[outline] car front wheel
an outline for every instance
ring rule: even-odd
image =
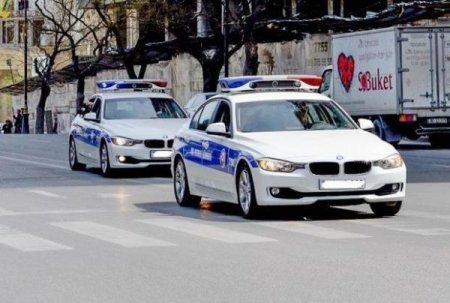
[[[370,207],[375,215],[380,216],[392,216],[396,215],[399,211],[402,205],[402,201],[397,201],[395,202],[374,203],[370,203]]]
[[[104,177],[108,177],[112,175],[112,170],[110,166],[109,155],[107,145],[104,143],[102,143],[100,151],[100,156],[101,172]]]
[[[173,177],[174,185],[174,191],[177,203],[181,206],[195,206],[200,203],[201,197],[190,194],[190,191],[185,166],[183,160],[177,159],[175,164],[174,179]]]
[[[86,165],[78,162],[76,147],[75,140],[72,138],[71,137],[69,144],[69,165],[71,169],[71,170],[75,171],[78,170],[82,170],[86,168]]]
[[[259,210],[256,199],[255,191],[251,173],[249,167],[245,164],[239,168],[237,176],[237,185],[238,203],[241,214],[244,218],[255,218]]]

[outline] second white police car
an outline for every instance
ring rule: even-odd
[[[127,168],[142,168],[150,166],[169,165],[171,158],[173,140],[176,133],[184,123],[188,121],[187,116],[179,104],[170,96],[163,91],[168,82],[164,80],[108,80],[97,82],[98,86],[102,91],[91,97],[87,103],[87,112],[76,117],[72,123],[69,140],[69,163],[72,170],[82,169],[89,165],[100,168],[103,175],[108,177],[114,169]]]
[[[366,130],[373,128],[371,120],[359,119],[359,125],[355,123],[343,109],[332,100],[322,95],[302,90],[300,81],[287,77],[224,77],[219,84],[227,93],[215,96],[197,110],[190,122],[177,133],[173,146],[172,165],[175,197],[180,206],[198,204],[202,196],[238,204],[242,215],[247,218],[255,215],[261,206],[308,205],[319,203],[338,205],[350,205],[368,203],[376,215],[395,215],[400,209],[405,198],[406,168],[402,158],[394,147]]]

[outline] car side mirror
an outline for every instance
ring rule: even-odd
[[[208,134],[221,136],[225,137],[229,137],[231,136],[229,132],[226,131],[226,127],[224,123],[222,122],[216,122],[218,123],[213,123],[209,125],[208,126],[206,129],[206,133]]]
[[[96,113],[92,112],[88,113],[84,115],[84,120],[89,121],[95,122],[99,122],[99,118],[98,120]]]
[[[372,121],[368,119],[366,119],[360,118],[359,120],[358,118],[358,123],[361,129],[364,130],[369,131],[374,130],[374,125]]]

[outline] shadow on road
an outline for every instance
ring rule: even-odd
[[[134,204],[144,212],[162,214],[170,216],[177,216],[216,222],[220,221],[227,222],[247,221],[240,216],[238,206],[235,204],[215,201],[203,200],[198,207],[181,207],[174,203],[161,202],[153,203],[146,203]],[[340,220],[367,219],[372,219],[377,217],[373,214],[354,210],[335,207],[299,206],[288,206],[284,207],[267,207],[263,208],[257,218],[253,219],[255,221],[277,221],[281,220],[286,221],[317,221]]]
[[[119,179],[152,178],[160,177],[163,178],[171,178],[170,166],[159,166],[157,167],[141,169],[122,169],[114,171],[112,175],[107,178],[114,179]],[[89,173],[101,176],[101,170],[98,168],[89,168],[85,170],[85,173]]]

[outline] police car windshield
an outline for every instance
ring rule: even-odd
[[[124,98],[110,99],[105,101],[104,118],[107,119],[113,120],[128,119],[155,119],[186,118],[186,116],[182,110],[174,100],[169,98],[149,98],[143,97],[141,98]]]
[[[355,124],[336,106],[331,102],[321,102],[293,100],[280,100],[275,101],[249,102],[238,104],[236,109],[238,130],[242,132],[264,132],[318,130],[347,129],[356,129]]]

